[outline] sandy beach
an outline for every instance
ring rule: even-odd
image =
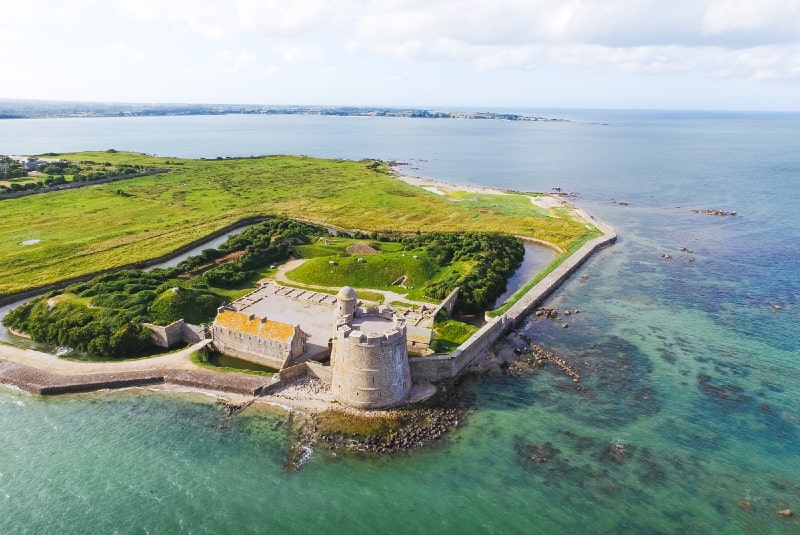
[[[390,168],[398,179],[408,184],[418,187],[435,194],[444,196],[449,193],[464,192],[485,195],[508,195],[512,192],[498,188],[444,182],[431,179],[418,177],[406,174],[400,169],[401,165],[391,165]],[[529,195],[532,204],[545,209],[564,208],[574,208],[557,195],[544,193],[541,195]]]

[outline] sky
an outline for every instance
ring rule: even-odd
[[[800,110],[800,0],[2,0],[0,11],[0,98],[114,102],[422,107],[430,109],[518,109],[573,108],[753,110]]]

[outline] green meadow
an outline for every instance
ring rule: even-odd
[[[277,156],[208,160],[188,160],[129,153],[100,151],[47,156],[78,162],[88,160],[116,165],[138,165],[170,169],[168,173],[0,201],[0,296],[82,275],[130,264],[161,256],[233,223],[252,216],[281,215],[370,233],[475,230],[501,232],[541,239],[566,249],[597,234],[596,230],[561,214],[544,213],[523,194],[443,197],[396,180],[383,162],[330,160],[296,156]],[[331,254],[321,251],[311,256]]]

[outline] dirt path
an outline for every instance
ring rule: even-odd
[[[186,348],[163,356],[135,360],[116,362],[88,362],[72,361],[56,357],[55,355],[33,350],[24,349],[8,345],[0,345],[0,359],[17,363],[25,366],[63,375],[82,375],[96,373],[121,372],[170,369],[177,370],[195,370],[202,369],[191,362],[190,357],[191,353],[210,342],[205,340]]]

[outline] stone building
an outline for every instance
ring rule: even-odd
[[[337,296],[331,364],[332,373],[331,386],[335,398],[342,404],[361,409],[383,409],[402,403],[408,399],[412,386],[408,359],[407,332],[404,318],[396,316],[389,307],[358,307],[356,291],[349,287],[343,287]]]
[[[305,351],[306,335],[298,325],[291,325],[251,314],[246,314],[231,308],[222,306],[219,310],[210,330],[215,347],[222,353],[269,366],[280,370],[300,359]]]
[[[420,318],[399,315],[389,306],[359,306],[358,296],[353,288],[343,286],[336,296],[281,286],[270,282],[232,303],[219,309],[217,317],[209,329],[214,347],[222,353],[267,365],[293,376],[287,369],[308,361],[325,361],[330,355],[330,372],[325,381],[329,381],[335,398],[344,405],[362,409],[383,409],[408,401],[412,386],[408,354],[426,355],[433,335],[432,329],[408,324]]]

